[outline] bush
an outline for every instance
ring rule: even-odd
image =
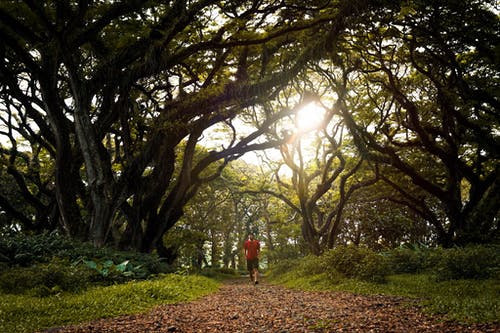
[[[491,278],[500,279],[500,246],[496,245],[475,245],[462,248],[454,248],[437,250],[435,254],[439,256],[437,265],[434,271],[438,280],[463,279],[486,279]]]
[[[215,268],[211,267],[206,267],[200,271],[194,272],[203,276],[216,279],[233,278],[237,277],[240,273],[238,271],[232,268],[218,267]],[[186,269],[185,272],[181,272],[184,274],[188,274],[189,270]]]
[[[295,269],[300,261],[300,259],[286,259],[282,260],[278,263],[274,264],[271,268],[270,275],[274,277],[276,277],[287,273]]]
[[[284,261],[289,260],[289,258],[298,258],[303,256],[302,252],[298,246],[290,244],[286,244],[279,247],[271,251],[271,250],[267,252],[267,258],[270,264],[278,264]]]
[[[500,272],[500,246],[496,245],[473,245],[465,247],[445,249],[441,248],[425,249],[414,247],[413,248],[403,247],[392,250],[386,253],[394,273],[427,273],[435,276],[437,280],[464,279],[476,279],[499,278]]]
[[[134,266],[129,259],[117,264],[113,260],[107,259],[101,259],[85,260],[83,258],[73,263],[73,266],[85,267],[93,271],[96,278],[92,282],[102,282],[105,284],[110,284],[114,282],[121,283],[130,280],[139,280],[148,278],[154,274],[142,265]]]
[[[170,273],[174,270],[161,260],[158,256],[154,255],[134,252],[118,251],[108,248],[95,248],[92,244],[75,241],[60,236],[55,233],[45,233],[37,235],[28,236],[17,234],[7,236],[0,239],[0,262],[11,267],[28,267],[36,263],[48,263],[54,258],[61,258],[77,265],[87,262],[94,262],[97,273],[93,277],[102,282],[114,281],[119,282],[134,279],[145,279],[152,275],[163,273]],[[126,266],[121,272],[118,266],[126,262]],[[110,267],[102,268],[105,264]]]
[[[430,262],[429,252],[428,250],[417,247],[410,248],[406,247],[400,247],[389,251],[391,252],[386,253],[391,267],[394,273],[420,273],[425,271],[429,268]]]
[[[310,255],[298,260],[295,264],[295,271],[298,276],[308,276],[313,275],[320,274],[325,272],[325,269],[322,256],[316,256]]]
[[[222,274],[228,275],[232,275],[237,276],[238,274],[237,270],[233,269],[234,268],[221,267],[219,268],[214,268],[215,272]]]
[[[372,251],[367,248],[354,246],[341,246],[328,251],[321,256],[309,256],[299,259],[293,259],[283,260],[272,268],[271,274],[271,278],[278,278],[285,275],[293,274],[296,278],[312,276],[321,276],[328,279],[332,283],[338,283],[345,278],[353,278],[373,282],[385,282],[386,276],[390,273],[388,260],[383,256]]]
[[[10,269],[0,273],[0,289],[3,293],[16,294],[26,293],[35,296],[47,296],[65,291],[76,292],[83,290],[88,286],[89,281],[94,280],[92,271],[72,266],[68,261],[56,259],[47,264],[41,264],[32,266],[27,268],[21,267]]]
[[[12,266],[28,266],[36,262],[49,262],[59,251],[70,251],[75,247],[75,243],[57,235],[56,233],[34,235],[28,236],[16,233],[17,234],[6,235],[0,239],[0,252],[2,261],[7,262]],[[66,255],[58,257],[71,257]]]
[[[447,249],[439,248],[432,249],[417,247],[403,247],[392,250],[386,253],[394,273],[427,273],[435,276],[438,281],[457,279],[477,279],[500,278],[500,246],[496,245],[473,245],[468,247]]]
[[[337,279],[339,273],[343,274],[345,277],[358,279],[373,282],[384,282],[389,272],[389,264],[386,258],[364,247],[354,246],[340,246],[327,252],[322,256],[323,266],[329,275]]]

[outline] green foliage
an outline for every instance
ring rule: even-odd
[[[143,279],[155,274],[172,272],[172,268],[162,262],[158,256],[134,252],[117,251],[109,248],[96,248],[91,244],[70,240],[53,233],[49,234],[45,233],[40,235],[27,236],[20,234],[7,235],[0,240],[0,252],[2,260],[12,267],[27,267],[36,263],[48,263],[54,258],[60,258],[69,261],[75,266],[82,265],[95,270],[104,278],[110,279],[116,277],[121,282],[125,279]]]
[[[273,251],[269,251],[267,255],[268,259],[270,263],[280,263],[289,259],[290,258],[296,258],[302,256],[303,249],[299,246],[292,244],[287,243],[285,238],[284,244],[276,244],[278,245]],[[294,227],[290,222],[288,225],[280,227],[279,232],[280,232],[279,236],[283,237],[283,235],[291,234],[297,231],[294,230],[292,231],[286,229],[290,229]],[[295,227],[300,230],[298,223]]]
[[[434,275],[437,280],[464,279],[478,279],[499,278],[500,270],[500,247],[497,245],[473,245],[461,248],[453,248],[447,249],[439,248],[401,247],[390,251],[386,253],[392,269],[394,273],[426,273]]]
[[[295,273],[299,276],[303,276],[314,275],[323,273],[328,270],[325,266],[324,258],[317,256],[309,255],[299,260],[295,261],[293,269]]]
[[[67,260],[55,259],[49,263],[34,265],[30,267],[20,267],[6,270],[0,273],[0,293],[19,294],[25,293],[30,295],[43,297],[60,293],[64,291],[71,292],[78,292],[86,288],[89,282],[95,280],[95,275],[90,269],[76,267],[72,265]]]
[[[447,318],[467,322],[491,322],[498,321],[498,311],[500,304],[499,245],[477,245],[463,248],[444,249],[440,248],[433,249],[417,246],[412,247],[406,246],[378,255],[364,248],[342,247],[332,250],[315,259],[307,258],[284,261],[274,267],[269,277],[270,282],[282,284],[288,287],[311,290],[326,290],[347,291],[355,293],[396,295],[419,298],[426,312],[444,314]],[[387,283],[377,283],[377,276],[383,276]],[[386,276],[391,270],[398,274]],[[401,274],[401,272],[412,272],[412,274]]]
[[[274,266],[271,271],[271,278],[278,278],[282,275],[292,275],[298,278],[310,276],[327,278],[332,283],[337,283],[347,278],[352,278],[361,280],[381,283],[385,281],[385,278],[390,271],[388,261],[385,257],[374,252],[366,248],[353,246],[340,246],[323,254],[322,256],[309,256],[299,259],[291,259],[282,261]]]
[[[104,280],[110,280],[117,281],[131,279],[143,279],[147,278],[150,274],[148,270],[141,265],[134,266],[129,260],[124,261],[118,264],[116,264],[111,260],[105,258],[100,260],[96,259],[92,260],[86,260],[82,259],[72,264],[75,266],[84,266],[94,271],[100,275]]]
[[[240,272],[239,273],[236,269],[220,267],[222,268],[205,268],[199,272],[199,274],[204,276],[210,278],[218,280],[233,279],[239,276]]]
[[[346,291],[364,294],[378,294],[395,295],[418,298],[425,312],[444,315],[449,319],[464,322],[493,322],[498,321],[498,310],[500,306],[500,285],[496,279],[482,280],[453,280],[437,282],[433,275],[419,274],[400,274],[389,276],[387,284],[378,284],[349,280],[337,285],[333,285],[328,289]]]
[[[142,312],[161,304],[192,300],[217,290],[219,284],[205,277],[197,276],[185,276],[170,274],[163,276],[159,279],[148,281],[132,282],[104,287],[94,287],[85,292],[78,294],[63,293],[42,298],[25,295],[3,295],[0,299],[0,332],[29,332],[62,325],[75,324],[100,318],[113,317],[121,315]]]
[[[498,310],[500,306],[500,285],[497,279],[481,280],[463,280],[437,281],[432,275],[416,274],[405,274],[391,275],[387,277],[387,283],[377,283],[352,279],[339,279],[333,282],[325,273],[319,274],[311,274],[307,276],[299,276],[292,271],[277,275],[274,271],[268,278],[270,282],[281,284],[291,288],[310,290],[346,291],[358,294],[393,295],[418,299],[425,312],[445,315],[446,318],[463,322],[493,322],[498,321]]]
[[[386,254],[393,272],[398,273],[417,273],[424,272],[429,265],[430,255],[429,256],[430,251],[426,250],[425,248],[421,248],[417,246],[411,248],[407,246],[403,246],[392,250]]]
[[[0,276],[0,292],[38,296],[47,296],[54,295],[64,292],[80,292],[86,289],[91,285],[108,285],[125,282],[131,280],[146,279],[161,273],[172,272],[172,268],[160,261],[157,256],[139,253],[115,251],[108,248],[101,248],[97,249],[90,244],[72,241],[54,234],[42,234],[33,236],[11,235],[0,240],[0,250],[3,260]]]
[[[289,259],[281,261],[273,266],[268,275],[268,280],[274,283],[279,283],[291,288],[296,288],[310,290],[326,289],[335,282],[333,282],[333,276],[336,271],[331,270],[326,274],[321,257],[309,256],[298,259]],[[344,278],[339,272],[339,280]],[[311,270],[307,271],[309,267]]]
[[[353,246],[340,246],[322,255],[324,268],[327,272],[333,270],[342,274],[346,277],[375,282],[384,282],[385,278],[389,271],[389,267],[387,259],[365,247]],[[333,276],[338,276],[334,272]]]
[[[486,280],[457,280],[443,281],[436,283],[433,282],[423,287],[428,288],[421,291],[421,296],[433,295],[428,299],[423,302],[428,312],[433,313],[445,314],[448,318],[460,321],[473,322],[498,322],[499,318],[500,300],[500,284],[498,279],[490,279]]]
[[[271,266],[270,275],[274,277],[277,277],[285,274],[288,272],[292,271],[301,260],[302,259],[285,259]]]
[[[488,246],[484,245],[477,245],[461,248],[454,248],[438,251],[435,255],[439,256],[438,264],[435,270],[436,276],[438,280],[462,279],[475,279],[500,278],[500,246],[492,245]]]
[[[218,273],[226,275],[230,275],[236,276],[238,274],[237,270],[236,270],[232,268],[228,268],[223,267],[219,268],[214,268],[213,270]]]

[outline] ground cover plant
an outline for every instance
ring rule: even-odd
[[[361,254],[370,250],[355,247],[338,249],[328,252],[322,256],[285,261],[272,269],[269,278],[271,282],[284,285],[288,287],[309,290],[325,290],[346,291],[358,294],[374,294],[395,295],[416,298],[426,312],[445,315],[449,319],[465,322],[488,323],[500,321],[499,246],[489,245],[447,249],[419,249],[399,248],[383,254],[371,254],[378,255],[381,265],[385,270],[380,269],[370,272],[375,266]],[[349,266],[348,261],[344,261],[346,252],[351,259]],[[335,253],[339,258],[331,260]],[[369,278],[371,273],[375,278]]]

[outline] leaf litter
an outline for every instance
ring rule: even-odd
[[[339,292],[317,292],[294,290],[267,284],[252,285],[247,279],[227,282],[223,285],[219,292],[191,302],[159,306],[146,313],[97,320],[92,322],[79,325],[53,328],[43,332],[50,333],[74,333],[93,332],[97,333],[120,332],[134,333],[155,332],[195,333],[232,332],[236,333],[259,332],[293,333],[308,332],[450,332],[488,333],[500,332],[500,323],[480,324],[464,324],[446,320],[442,317],[424,314],[414,300],[402,297],[375,295],[370,296]]]

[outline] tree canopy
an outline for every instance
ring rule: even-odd
[[[56,230],[72,238],[92,241],[97,246],[112,243],[146,252],[155,250],[168,257],[173,248],[165,235],[184,218],[183,223],[196,217],[196,211],[216,214],[211,205],[224,194],[208,190],[230,163],[250,152],[278,148],[292,175],[275,177],[265,186],[248,185],[249,192],[269,193],[292,209],[282,222],[294,220],[299,213],[302,234],[311,252],[319,253],[350,233],[353,221],[367,214],[354,215],[350,209],[361,209],[368,202],[394,204],[394,211],[374,211],[392,222],[412,220],[426,230],[430,224],[439,244],[447,246],[498,239],[500,190],[499,156],[500,22],[494,1],[384,1],[348,0],[325,1],[209,0],[179,1],[6,1],[0,2],[0,183],[0,231],[42,232]],[[324,106],[325,116],[310,147],[301,147],[293,124],[297,110],[312,100]],[[267,196],[259,210],[263,220],[273,221],[277,202]],[[227,138],[214,148],[204,143],[217,126]],[[204,227],[220,223],[220,218],[197,215]],[[306,163],[301,156],[307,148],[314,157]],[[271,222],[267,238],[274,238]],[[242,237],[228,231],[226,237]]]

